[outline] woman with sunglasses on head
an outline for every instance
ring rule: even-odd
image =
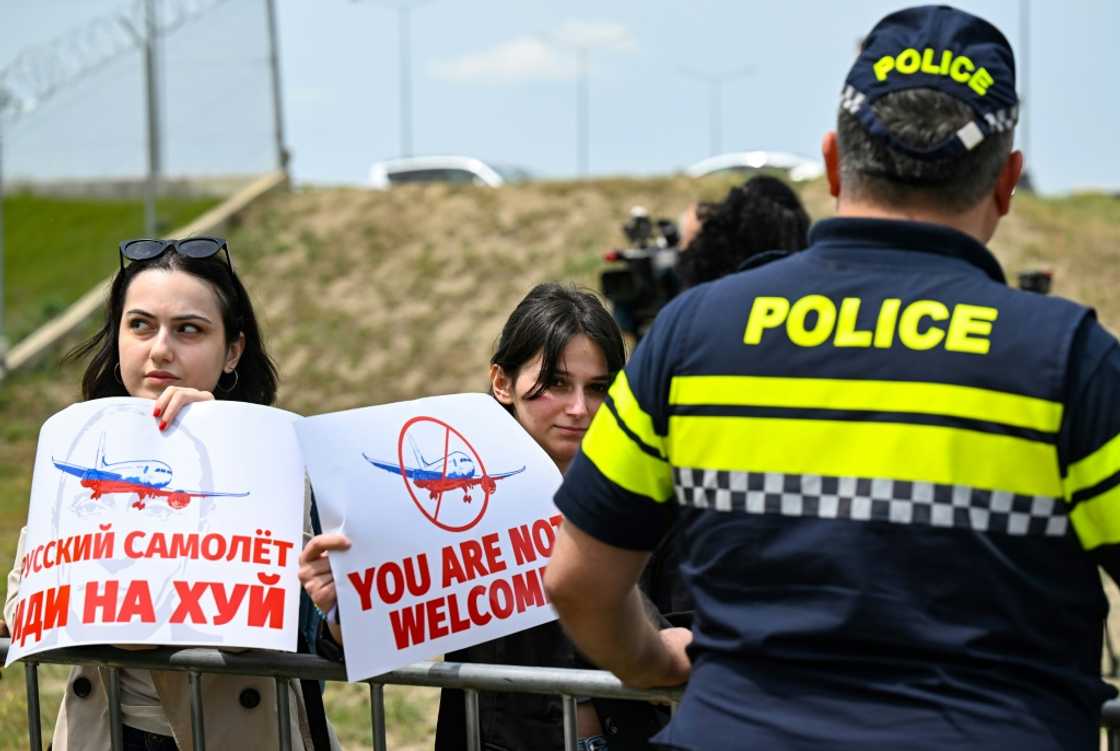
[[[105,321],[97,333],[70,353],[68,360],[91,356],[82,380],[82,398],[129,396],[153,399],[152,417],[164,431],[189,403],[215,399],[272,404],[278,384],[275,367],[265,350],[249,296],[233,269],[227,244],[219,238],[195,238],[182,241],[137,240],[120,243],[121,268],[111,284]],[[188,676],[187,672],[121,669],[120,678],[124,749],[155,751],[192,748],[193,742]],[[206,748],[227,749],[242,746],[248,737],[255,748],[279,747],[274,679],[261,677],[205,674],[202,682]],[[52,751],[109,750],[108,674],[96,667],[82,665],[71,671],[55,728]],[[314,710],[310,716],[299,686],[293,683],[291,692],[292,737],[296,748],[327,747],[330,734],[321,711],[321,696],[307,697]],[[19,588],[18,566],[10,575],[4,615],[10,616]],[[16,562],[23,556],[22,532]]]
[[[548,454],[561,472],[566,470],[616,374],[625,364],[625,348],[617,324],[595,295],[570,286],[550,283],[537,285],[517,306],[505,323],[489,368],[490,392]],[[478,695],[482,747],[493,751],[556,750],[563,749],[562,704],[559,696],[482,692]],[[561,667],[591,667],[581,661],[555,621],[518,633],[446,655],[446,661]],[[335,587],[326,556],[332,551],[350,546],[344,535],[331,533],[314,537],[301,555],[300,580],[318,608],[328,612],[335,606]],[[466,749],[466,722],[462,690],[442,691],[435,746],[438,751]],[[577,731],[585,748],[595,751],[607,748],[597,702],[580,702],[577,707]],[[330,626],[333,641],[341,637],[337,625]],[[650,734],[660,728],[655,717]],[[656,710],[645,704],[650,715]]]

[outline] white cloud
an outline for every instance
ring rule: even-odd
[[[434,63],[431,67],[432,74],[446,80],[465,82],[504,83],[538,80],[563,80],[573,78],[576,72],[576,62],[542,38],[523,36],[500,43],[489,49]]]
[[[622,24],[568,20],[552,32],[518,37],[499,43],[488,49],[463,55],[457,58],[435,61],[428,68],[435,77],[458,82],[493,83],[570,80],[575,78],[578,72],[578,63],[574,53],[577,48],[586,48],[594,51],[633,52],[637,51],[637,42]]]
[[[636,52],[638,48],[636,40],[623,25],[609,22],[592,22],[573,20],[568,20],[552,35],[559,44],[571,47],[587,47],[591,49],[622,52]]]

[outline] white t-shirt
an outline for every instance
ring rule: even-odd
[[[151,677],[150,671],[143,669],[123,669],[119,669],[122,719],[123,724],[136,729],[165,736],[173,736],[171,728],[159,700],[159,696]]]

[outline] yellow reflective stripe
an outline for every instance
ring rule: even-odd
[[[679,376],[673,378],[670,389],[670,403],[674,405],[721,405],[905,412],[938,415],[987,421],[1055,434],[1061,425],[1062,403],[981,388],[926,382],[744,376]]]
[[[628,382],[625,371],[620,371],[609,391],[609,395],[612,399],[617,413],[626,427],[642,441],[651,447],[656,449],[664,455],[664,438],[655,432],[652,419],[639,405]]]
[[[1075,492],[1092,486],[1120,471],[1120,435],[1117,435],[1092,454],[1070,465],[1065,483],[1066,493],[1067,498],[1071,497]]]
[[[626,490],[662,502],[670,498],[672,491],[672,470],[668,463],[645,452],[620,427],[614,415],[605,407],[598,411],[582,441],[581,448],[584,453],[607,479]]]
[[[1081,541],[1083,547],[1087,550],[1109,543],[1120,543],[1120,486],[1116,486],[1092,499],[1081,502],[1070,511],[1070,519]]]
[[[668,459],[675,466],[744,471],[890,478],[1006,490],[1014,493],[1059,497],[1062,490],[1055,447],[1015,437],[947,427],[893,423],[795,419],[694,416],[678,415],[669,418]]]

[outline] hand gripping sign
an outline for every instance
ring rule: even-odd
[[[353,544],[349,551],[330,554],[346,650],[347,677],[359,681],[412,662],[490,640],[555,619],[543,591],[543,571],[551,554],[560,517],[551,500],[561,478],[553,462],[497,402],[483,393],[430,398],[312,417],[296,425],[325,531],[344,532]]]
[[[113,397],[76,404],[49,418],[40,431],[26,533],[16,563],[21,575],[15,600],[8,612],[12,641],[8,662],[51,648],[90,644],[218,645],[295,651],[299,592],[296,575],[302,532],[304,492],[303,465],[292,424],[295,415],[268,407],[230,402],[206,402],[189,405],[168,431],[160,432],[151,416],[151,400]]]

